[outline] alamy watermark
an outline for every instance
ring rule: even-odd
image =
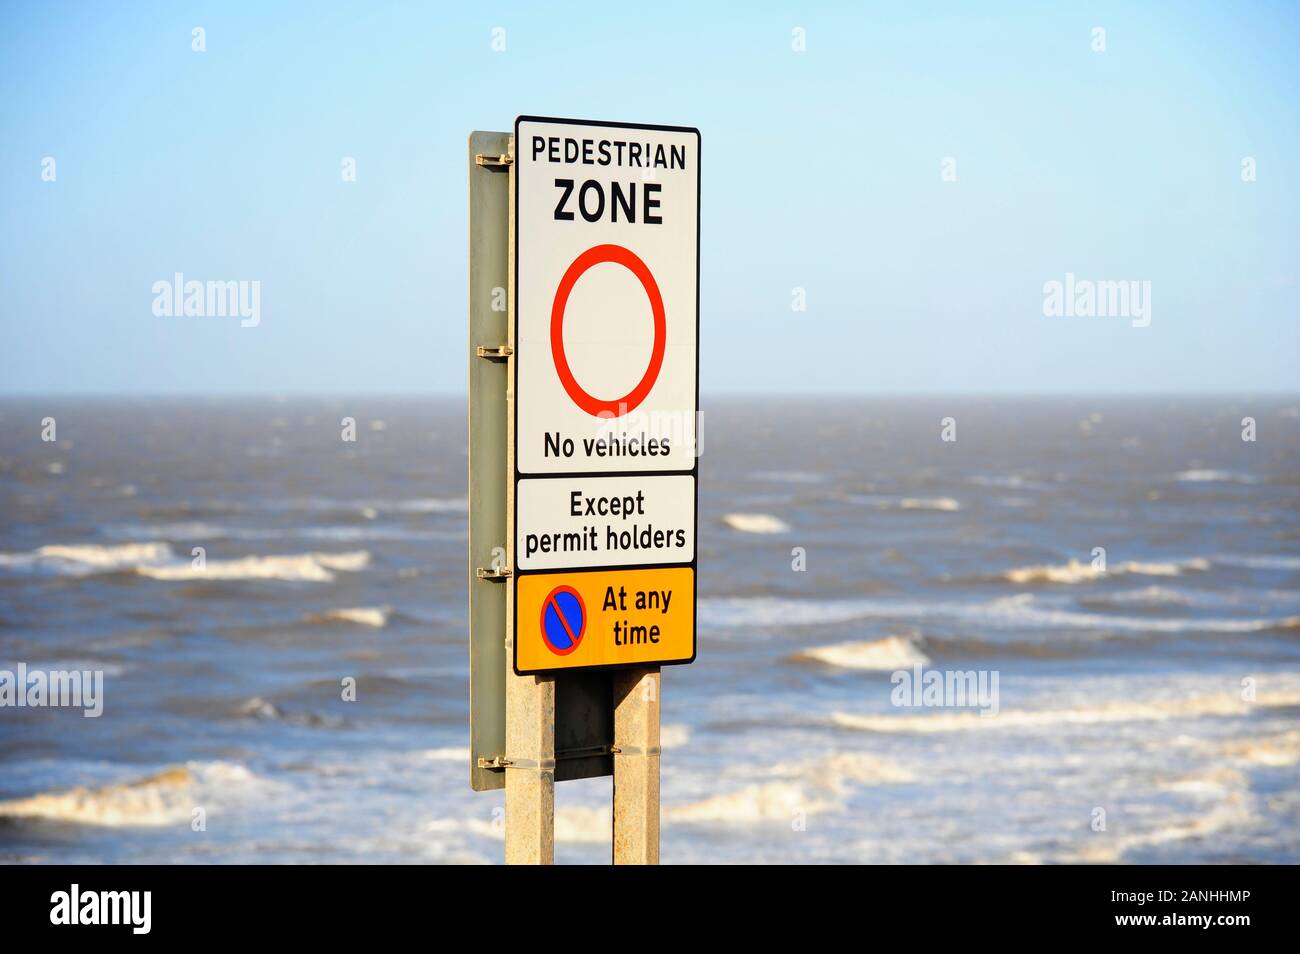
[[[154,296],[152,312],[159,317],[241,317],[240,326],[245,328],[256,327],[260,324],[260,281],[237,280],[211,281],[186,280],[182,273],[175,273],[172,279],[155,281],[151,289]]]
[[[1113,317],[1130,319],[1134,328],[1145,328],[1151,324],[1151,282],[1132,280],[1099,280],[1077,279],[1073,272],[1067,272],[1064,281],[1050,280],[1043,285],[1043,314],[1048,317]]]
[[[133,933],[139,935],[151,933],[151,891],[129,890],[131,891],[83,890],[74,882],[68,891],[56,891],[50,896],[51,908],[49,919],[52,925],[121,925],[131,927]]]
[[[29,669],[26,663],[19,662],[14,670],[0,669],[0,708],[55,707],[82,708],[84,718],[97,718],[102,714],[104,705],[103,683],[105,673],[101,670],[53,670]]]
[[[890,695],[891,704],[897,707],[912,708],[977,708],[981,717],[996,716],[1000,710],[999,693],[1000,672],[996,670],[953,670],[925,669],[919,662],[909,670],[897,670],[891,676],[892,689]]]

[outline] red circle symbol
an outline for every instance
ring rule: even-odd
[[[580,594],[571,586],[561,585],[552,589],[543,602],[539,622],[539,630],[545,644],[550,651],[558,655],[565,656],[575,651],[581,643],[586,627],[586,607]]]
[[[565,390],[577,406],[592,416],[617,417],[627,414],[642,402],[655,384],[662,365],[666,340],[666,318],[661,293],[650,270],[640,258],[627,248],[612,243],[592,247],[577,257],[562,277],[553,302],[550,331],[552,352],[557,373]],[[654,324],[654,341],[649,364],[639,383],[623,397],[609,401],[599,399],[591,395],[578,384],[569,366],[563,343],[563,322],[569,296],[578,279],[592,266],[603,263],[619,264],[631,271],[640,281],[650,302]]]

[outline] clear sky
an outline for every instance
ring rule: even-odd
[[[463,393],[466,379],[466,136],[472,129],[507,130],[519,113],[698,126],[702,133],[702,390],[717,392],[991,392],[1296,391],[1300,347],[1300,5],[1293,3],[858,3],[501,3],[4,3],[0,16],[0,393]],[[237,319],[156,317],[152,284],[178,272],[190,278],[261,281],[260,325],[242,329]],[[1150,282],[1150,321],[1044,315],[1045,282],[1081,279]],[[342,157],[356,158],[356,182],[342,181]],[[192,50],[192,28],[205,30],[206,53]],[[1253,158],[1257,181],[1242,181],[1244,158]],[[805,289],[807,311],[793,310],[794,288]],[[493,51],[493,28],[504,28],[505,51]],[[55,181],[43,181],[44,157],[54,157]],[[806,50],[794,50],[794,28],[805,30]]]

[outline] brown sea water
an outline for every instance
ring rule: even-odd
[[[1300,861],[1300,401],[1275,399],[705,399],[701,430],[699,660],[664,674],[663,856],[666,861]],[[432,861],[500,859],[499,796],[468,790],[464,405],[453,400],[11,400],[0,404],[0,667],[103,671],[104,715],[88,720],[76,709],[0,707],[0,859],[11,861]],[[609,780],[562,783],[556,799],[559,860],[607,859]],[[893,674],[914,667],[997,675],[997,711],[893,705]],[[340,440],[342,417],[356,418],[356,442]],[[45,417],[57,421],[57,442],[40,440]],[[1244,416],[1256,419],[1257,441],[1241,440]],[[356,679],[357,701],[342,701],[342,679]],[[940,439],[946,417],[956,419],[956,441]],[[207,830],[193,831],[194,808],[202,808]]]

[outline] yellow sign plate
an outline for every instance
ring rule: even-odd
[[[695,572],[693,567],[673,567],[527,574],[518,578],[516,595],[515,670],[519,674],[578,668],[685,663],[695,660]]]

